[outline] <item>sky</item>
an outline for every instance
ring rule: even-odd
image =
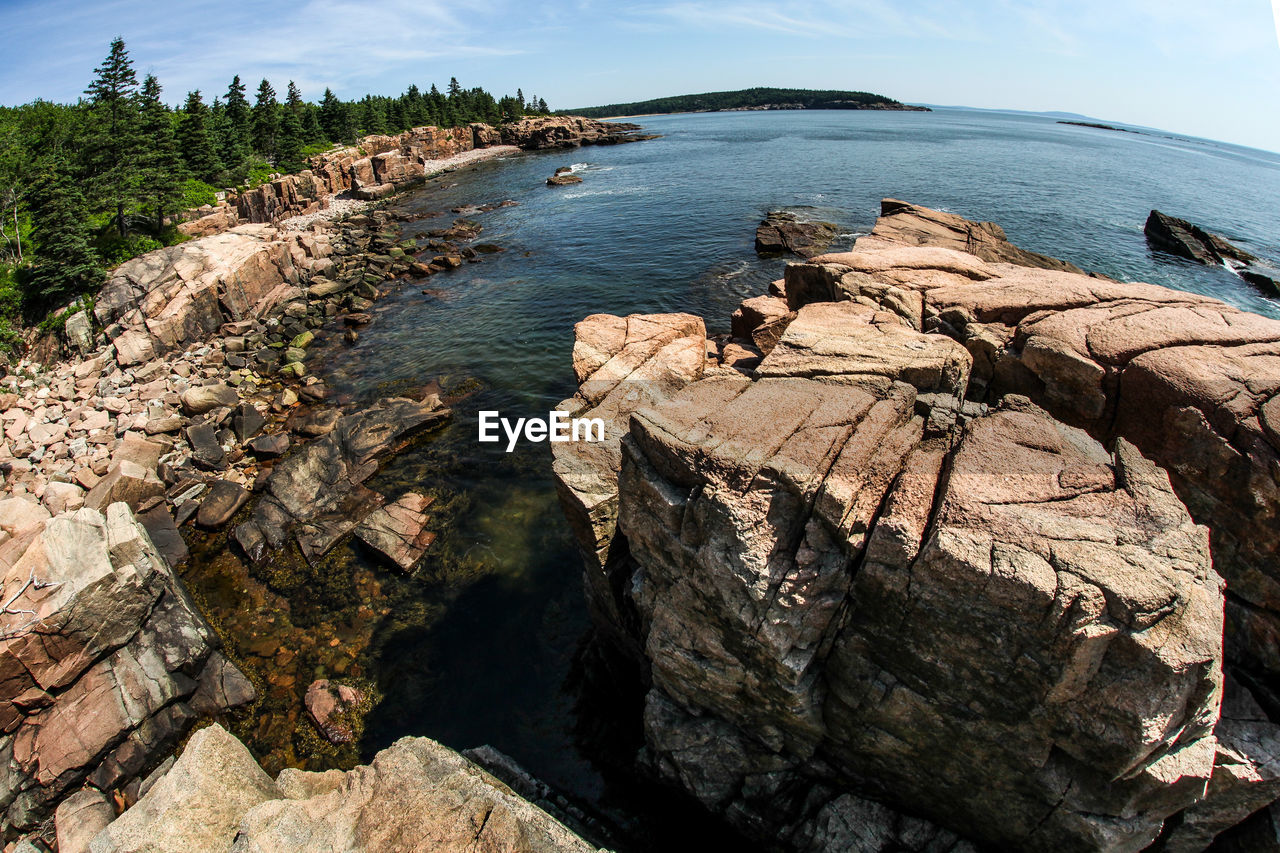
[[[1280,0],[809,0],[803,3],[693,0],[514,2],[510,0],[384,0],[375,4],[332,0],[263,3],[259,0],[180,0],[166,3],[60,0],[0,0],[0,104],[16,104],[39,98],[69,102],[80,95],[114,36],[123,36],[139,71],[156,73],[170,103],[180,103],[189,89],[220,95],[238,72],[251,92],[265,75],[281,93],[291,78],[312,101],[329,85],[340,97],[400,93],[411,83],[445,86],[451,76],[494,93],[543,97],[555,109],[634,101],[663,96],[763,86],[871,91],[910,103],[1067,112],[1280,151]]]

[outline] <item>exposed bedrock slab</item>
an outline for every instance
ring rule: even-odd
[[[1057,849],[1139,849],[1158,835],[1164,819],[1199,799],[1213,767],[1222,620],[1220,583],[1210,568],[1206,533],[1192,523],[1162,473],[1127,444],[1112,458],[1097,443],[1026,403],[971,422],[956,451],[922,437],[922,423],[913,415],[914,389],[898,384],[887,398],[805,379],[705,380],[692,384],[667,402],[637,413],[624,448],[619,524],[639,571],[633,581],[656,698],[747,734],[739,759],[706,773],[706,756],[672,744],[680,737],[654,728],[651,713],[649,739],[675,778],[715,780],[694,792],[728,812],[759,793],[753,778],[820,766],[847,785],[868,786],[900,807],[924,813],[965,834],[1011,847],[1051,841]]]
[[[1057,849],[1141,849],[1160,833],[1164,819],[1198,800],[1212,771],[1221,674],[1222,595],[1210,563],[1206,530],[1193,524],[1162,472],[1122,440],[1113,458],[1091,439],[1028,405],[1016,404],[970,423],[947,464],[947,477],[929,489],[932,450],[925,445],[907,462],[904,477],[915,488],[893,493],[871,538],[866,559],[854,582],[847,621],[836,640],[826,672],[829,692],[824,708],[832,753],[858,775],[894,791],[898,803],[931,802],[930,812],[951,828],[1013,848],[1047,844]]]
[[[603,420],[605,441],[559,443],[552,445],[554,456],[553,469],[561,505],[582,549],[588,604],[602,629],[613,632],[615,641],[629,646],[628,633],[619,627],[630,622],[628,613],[618,609],[622,600],[616,588],[630,572],[624,543],[613,548],[617,514],[618,474],[621,463],[620,439],[627,431],[631,411],[664,399],[704,374],[706,367],[706,333],[702,318],[686,314],[616,316],[597,314],[576,324],[572,366],[580,384],[578,394],[559,405],[575,417]]]
[[[172,768],[138,802],[93,838],[91,853],[188,853],[192,851],[233,851],[237,853],[306,853],[323,850],[374,853],[385,851],[499,851],[506,853],[593,853],[595,848],[462,756],[426,738],[404,738],[378,753],[371,763],[345,773],[334,769],[322,773],[285,769],[275,781],[262,771],[243,744],[216,724],[196,733]]]
[[[88,507],[37,522],[0,545],[6,607],[0,618],[0,802],[5,827],[29,828],[50,814],[62,798],[88,782],[102,791],[122,786],[156,764],[198,718],[253,699],[253,688],[216,649],[217,640],[142,527],[125,503],[113,503],[102,513]]]
[[[758,377],[805,377],[858,386],[883,394],[896,381],[904,381],[922,391],[932,391],[962,397],[967,386],[972,359],[967,350],[954,340],[940,335],[923,335],[905,325],[897,315],[855,302],[812,303],[801,308],[756,370]]]
[[[893,212],[879,222],[898,221],[859,241],[852,252],[821,256],[787,268],[785,290],[793,309],[815,302],[854,302],[894,313],[928,331],[940,332],[965,345],[974,360],[967,398],[994,402],[1010,392],[1029,396],[1060,420],[1085,429],[1104,442],[1123,435],[1169,472],[1175,489],[1197,520],[1211,529],[1215,567],[1228,582],[1228,651],[1233,659],[1271,674],[1280,674],[1280,533],[1280,321],[1241,311],[1211,298],[1143,283],[1123,283],[1044,266],[1011,250],[987,251],[982,258],[957,250],[954,234],[916,225],[935,221],[935,212],[886,200]]]

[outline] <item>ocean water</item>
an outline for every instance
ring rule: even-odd
[[[784,260],[759,260],[752,249],[755,226],[768,210],[785,208],[841,225],[844,245],[873,226],[881,197],[893,197],[1001,224],[1015,243],[1121,279],[1147,281],[1214,296],[1246,309],[1280,318],[1280,303],[1227,272],[1152,253],[1141,230],[1152,207],[1195,222],[1272,261],[1280,260],[1280,156],[1211,142],[1077,127],[1024,115],[940,110],[930,113],[825,112],[701,114],[640,119],[662,139],[630,145],[520,155],[441,176],[395,204],[399,209],[436,216],[405,226],[405,237],[420,236],[463,215],[484,225],[480,239],[505,249],[451,273],[408,282],[374,306],[375,320],[350,347],[330,340],[318,350],[317,372],[343,397],[361,401],[436,381],[463,394],[450,427],[399,455],[371,484],[392,497],[414,488],[447,497],[433,524],[440,537],[414,578],[400,578],[351,544],[349,559],[382,576],[397,606],[374,626],[359,663],[383,697],[370,716],[361,749],[366,757],[404,734],[428,735],[460,750],[488,743],[507,753],[601,823],[606,842],[628,851],[693,849],[704,842],[670,817],[686,806],[637,780],[627,767],[639,741],[639,687],[602,679],[592,661],[577,552],[555,498],[548,445],[521,445],[514,453],[476,441],[478,410],[495,409],[510,417],[541,416],[575,389],[570,363],[574,323],[588,314],[681,311],[703,315],[711,332],[727,331],[732,309],[781,275]],[[544,181],[558,166],[572,166],[583,183],[548,189]],[[518,204],[486,213],[451,213],[452,208],[509,200]],[[704,819],[706,839],[723,838],[721,828]]]

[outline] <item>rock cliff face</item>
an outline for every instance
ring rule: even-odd
[[[1264,424],[1279,378],[1280,324],[1189,294],[1086,276],[1068,264],[1012,247],[997,227],[888,200],[875,230],[851,251],[790,265],[776,296],[748,300],[733,321],[738,340],[699,360],[699,322],[683,315],[589,318],[578,326],[573,362],[582,388],[570,406],[608,419],[610,443],[554,447],[563,503],[582,542],[592,611],[604,631],[640,662],[650,687],[644,716],[648,766],[748,831],[806,850],[848,849],[850,825],[865,824],[861,849],[949,849],[959,835],[1007,849],[1140,850],[1159,838],[1170,849],[1192,849],[1277,797],[1276,728],[1233,680],[1231,711],[1222,714],[1225,576],[1231,661],[1254,673],[1279,673],[1273,527],[1277,438]],[[760,344],[761,361],[747,368],[729,351]]]
[[[653,138],[636,133],[639,125],[600,121],[574,116],[546,116],[528,118],[495,127],[480,122],[457,128],[418,127],[397,135],[376,135],[363,138],[358,145],[328,151],[311,158],[305,171],[278,178],[241,194],[180,227],[191,236],[207,236],[244,223],[270,223],[286,217],[312,213],[328,207],[332,197],[346,192],[358,199],[379,199],[450,166],[453,159],[472,151],[500,146],[534,150],[620,143]]]
[[[258,766],[242,743],[216,725],[198,731],[171,769],[152,784],[143,799],[91,839],[91,853],[187,853],[191,851],[232,851],[236,853],[307,853],[320,850],[375,851],[508,851],[512,853],[592,853],[595,849],[543,811],[518,797],[506,786],[458,754],[426,738],[404,738],[377,754],[370,764],[345,773],[335,770],[319,773],[285,769],[275,781]]]
[[[118,267],[99,294],[94,313],[116,348],[116,358],[121,366],[133,365],[215,335],[226,322],[263,319],[290,302],[305,298],[303,288],[312,276],[333,269],[333,248],[327,233],[283,232],[268,225],[245,225],[224,233],[148,253]]]
[[[185,594],[178,580],[126,503],[112,503],[102,512],[87,507],[57,515],[31,512],[22,520],[6,506],[4,532],[0,536],[0,561],[5,599],[0,621],[0,795],[4,827],[29,828],[49,815],[59,799],[87,782],[102,791],[126,787],[171,750],[197,719],[252,700],[255,690],[218,650],[218,640]]]

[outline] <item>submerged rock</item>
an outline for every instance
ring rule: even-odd
[[[347,743],[354,739],[355,733],[349,721],[342,719],[343,715],[354,712],[364,699],[363,693],[356,688],[343,684],[332,683],[327,679],[320,679],[310,684],[303,699],[308,715],[322,736],[331,743],[338,744]]]
[[[435,539],[437,534],[424,529],[430,518],[423,512],[433,502],[432,498],[413,493],[408,493],[392,503],[374,511],[356,527],[355,532],[360,539],[389,558],[405,571],[411,571]]]
[[[255,505],[251,519],[237,526],[234,536],[245,553],[256,563],[295,537],[305,557],[311,562],[321,557],[383,503],[383,498],[362,484],[377,471],[381,459],[399,449],[419,433],[443,422],[451,414],[434,394],[422,402],[401,398],[389,398],[361,411],[338,418],[323,436],[307,444],[275,466],[266,480],[264,496]]]

